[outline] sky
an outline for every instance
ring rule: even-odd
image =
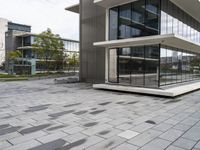
[[[77,40],[79,39],[79,15],[75,13],[69,12],[65,10],[66,7],[74,4],[78,3],[78,0],[0,0],[0,18],[4,18],[15,23],[30,25],[32,26],[32,33],[40,33],[48,28],[49,28],[54,32],[52,33],[58,34],[63,38],[65,38]]]

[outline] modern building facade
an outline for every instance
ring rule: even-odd
[[[83,80],[92,80],[96,82],[103,82],[114,85],[124,85],[134,87],[157,88],[165,87],[167,85],[176,84],[198,80],[200,79],[200,16],[198,12],[200,9],[200,2],[196,0],[126,0],[80,0],[79,10],[80,18],[80,43],[81,65],[80,78]],[[77,5],[74,7],[69,7],[65,9],[77,12]]]
[[[33,75],[40,71],[45,71],[46,68],[43,62],[45,58],[41,58],[35,53],[33,45],[35,42],[36,37],[37,39],[38,34],[35,34],[28,32],[24,33],[18,34],[11,34],[13,35],[12,38],[11,38],[12,40],[14,35],[15,42],[13,42],[15,46],[10,49],[12,51],[17,50],[21,51],[22,55],[22,58],[19,59],[23,61],[22,65],[25,66],[31,66],[30,73],[31,74]],[[75,53],[79,53],[79,42],[74,40],[68,39],[60,39],[62,40],[64,45],[63,54],[65,56]],[[61,63],[60,66],[58,62],[55,62],[59,65],[56,65],[56,69],[60,70],[63,69],[62,66],[63,61],[59,62]],[[51,59],[52,63],[56,63],[52,60]],[[19,68],[18,71],[20,70]],[[10,43],[9,41],[8,43]],[[16,72],[16,69],[15,70]]]
[[[14,23],[6,19],[0,18],[0,65],[1,67],[6,60],[6,56],[9,51],[14,49],[15,48],[18,41],[16,39],[14,35],[19,34],[30,32],[31,32],[31,26],[20,24]]]

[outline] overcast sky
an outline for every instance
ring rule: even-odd
[[[32,26],[32,32],[35,33],[40,33],[48,28],[51,28],[54,33],[59,34],[63,38],[68,38],[78,40],[79,38],[79,17],[77,14],[65,11],[64,8],[73,4],[79,3],[78,2],[78,0],[0,0],[0,18],[4,18],[16,23],[26,24]]]

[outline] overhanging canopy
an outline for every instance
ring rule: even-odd
[[[200,17],[199,13],[200,7],[200,1],[198,0],[169,0],[185,11],[190,15],[196,19],[196,20],[200,22]],[[115,6],[120,5],[127,3],[133,2],[134,1],[138,1],[136,0],[94,0],[94,2],[95,4],[105,8],[110,8]]]
[[[142,37],[126,39],[119,40],[105,41],[100,42],[96,42],[92,45],[96,46],[109,48],[124,47],[135,46],[150,45],[157,44],[161,44],[172,47],[186,50],[197,53],[200,53],[200,43],[194,42],[187,39],[178,35],[172,34],[168,34],[166,35],[159,35]]]
[[[76,4],[65,8],[65,10],[70,11],[75,13],[79,13],[79,4]]]

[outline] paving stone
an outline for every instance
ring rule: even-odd
[[[88,136],[85,135],[80,133],[76,133],[78,134],[69,135],[65,137],[61,138],[70,143],[76,142],[74,141],[78,141],[82,139],[86,139]]]
[[[89,129],[81,131],[83,132],[81,133],[83,133],[90,136],[105,130],[111,129],[113,127],[111,125],[105,124],[101,124],[103,125],[98,125]]]
[[[39,132],[35,132],[27,135],[21,136],[19,136],[15,138],[10,139],[9,142],[15,145],[18,144],[23,143],[27,141],[35,139],[46,135],[48,134],[42,131],[37,131]]]
[[[134,131],[128,130],[127,130],[117,135],[119,136],[126,139],[130,139],[140,134],[140,133]]]
[[[9,124],[3,124],[1,125],[0,126],[0,130],[3,129],[4,129],[10,126]]]
[[[59,126],[55,126],[47,129],[47,131],[53,131],[59,129],[61,129],[67,126],[63,125],[57,125]]]
[[[111,129],[102,131],[96,134],[99,136],[107,139],[111,137],[115,136],[122,132],[122,130],[118,130],[118,129],[113,128]]]
[[[192,126],[198,122],[199,120],[200,119],[191,118],[187,118],[181,122],[183,124]]]
[[[38,138],[36,139],[42,143],[46,143],[59,139],[67,136],[67,134],[63,132],[60,131],[52,134],[49,134],[45,136]]]
[[[123,130],[127,130],[133,128],[133,125],[132,124],[124,123],[122,124],[115,127],[115,128]]]
[[[181,138],[178,139],[178,140],[173,143],[173,145],[174,145],[181,148],[189,150],[193,148],[193,146],[197,143],[195,142],[187,139]]]
[[[199,130],[200,132],[200,127],[194,127],[196,126],[193,127],[189,130],[183,135],[183,138],[186,138],[191,140],[196,141],[200,140],[200,134]]]
[[[181,120],[169,119],[167,120],[163,123],[172,124],[170,125],[175,125],[179,123],[180,121]]]
[[[42,130],[50,126],[52,124],[45,124],[37,126],[36,126],[24,129],[19,132],[22,134],[28,134],[38,131]]]
[[[156,138],[158,139],[155,139],[141,148],[140,150],[163,150],[167,148],[167,147],[172,143],[166,140],[160,139]]]
[[[147,123],[143,123],[139,125],[134,127],[134,128],[131,129],[131,130],[142,133],[143,132],[155,126],[155,125]]]
[[[184,132],[183,132],[179,130],[171,129],[161,135],[159,137],[166,140],[170,141],[174,141],[180,137]]]
[[[74,127],[62,130],[66,133],[71,134],[75,134],[84,130],[84,128],[77,126]]]
[[[195,146],[195,148],[200,149],[200,140]]]
[[[185,150],[185,149],[174,146],[170,146],[165,150]]]
[[[162,124],[159,124],[153,127],[154,130],[158,130],[159,131],[164,132],[168,130],[173,127],[173,125],[164,123],[160,123]]]
[[[48,143],[46,143],[42,145],[40,145],[36,147],[29,149],[30,150],[55,150],[59,148],[62,148],[66,143],[67,142],[62,139],[59,139]]]
[[[178,124],[172,128],[183,131],[186,131],[192,127],[187,125],[181,124],[180,123]]]
[[[138,150],[139,148],[139,147],[126,143],[124,143],[115,148],[112,150]]]
[[[19,144],[9,147],[3,150],[27,150],[35,147],[41,145],[41,143],[39,143],[39,142],[35,140],[32,140],[21,144]]]
[[[60,149],[57,150],[70,150],[68,149],[73,150],[81,150],[85,149],[90,146],[94,145],[102,141],[103,141],[103,139],[99,137],[95,136],[91,136],[88,138],[81,139],[79,140],[74,142],[67,145]]]
[[[154,130],[151,130],[151,129],[139,135],[134,138],[132,138],[132,139],[128,141],[128,143],[141,147],[147,143],[151,141],[160,135],[162,132]]]
[[[13,146],[11,144],[6,141],[0,141],[0,149],[4,149],[10,146]]]
[[[116,136],[114,137],[113,137],[107,140],[105,140],[95,145],[88,148],[86,149],[89,150],[108,150],[112,149],[121,144],[125,142],[126,140],[122,138]]]
[[[22,129],[22,126],[16,126],[14,127],[4,128],[0,130],[0,136],[11,133],[18,131],[21,127]]]

